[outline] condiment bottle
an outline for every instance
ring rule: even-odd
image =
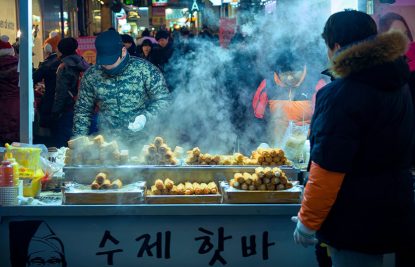
[[[0,186],[3,187],[9,187],[14,185],[13,168],[10,161],[6,160],[3,160],[0,169]]]

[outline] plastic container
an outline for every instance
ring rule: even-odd
[[[29,177],[20,177],[23,182],[23,196],[28,197],[35,197],[39,196],[41,189],[41,180],[44,176],[43,170],[39,169],[38,169],[33,178]]]
[[[8,187],[0,187],[0,206],[10,206],[17,205],[18,203],[18,197],[17,199],[19,188],[16,186],[12,186]]]
[[[25,147],[16,147],[12,146],[11,148],[11,152],[19,165],[19,177],[22,178],[33,178],[35,175],[37,169],[39,169],[40,165],[40,159],[41,151],[43,151],[39,148]]]
[[[10,187],[14,186],[14,185],[13,166],[12,166],[10,161],[5,160],[4,162],[3,160],[0,169],[0,187]]]

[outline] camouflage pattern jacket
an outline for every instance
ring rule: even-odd
[[[141,115],[145,115],[147,119],[146,126],[153,121],[159,112],[167,107],[169,103],[169,94],[164,77],[157,67],[142,59],[134,57],[126,56],[128,61],[121,72],[118,75],[112,76],[107,75],[100,66],[93,66],[85,73],[81,82],[80,93],[79,98],[75,106],[74,123],[74,136],[87,135],[90,126],[95,104],[99,107],[98,128],[101,133],[107,136],[127,138],[136,135],[128,127],[129,123],[134,121],[136,116]]]

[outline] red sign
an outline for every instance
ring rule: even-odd
[[[95,41],[96,37],[94,36],[88,36],[84,37],[80,37],[77,39],[78,43],[78,54],[82,56],[87,62],[91,64],[95,64],[96,62],[96,54]]]
[[[165,12],[166,8],[164,7],[153,7],[152,10],[152,16],[155,17],[153,16],[160,17],[165,17]]]
[[[236,20],[236,18],[221,18],[220,21],[219,37],[219,41],[221,46],[226,48],[229,44],[232,38],[235,34]]]

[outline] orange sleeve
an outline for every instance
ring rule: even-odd
[[[336,199],[345,175],[344,173],[333,172],[324,169],[317,164],[313,162],[311,164],[309,179],[304,190],[304,194],[300,211],[299,210],[298,216],[302,223],[309,228],[315,230],[319,229],[326,218],[330,210]]]

